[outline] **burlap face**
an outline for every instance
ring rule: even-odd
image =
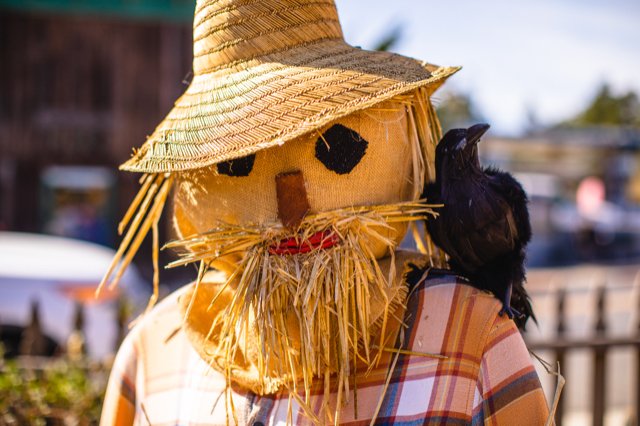
[[[216,166],[182,174],[175,192],[175,215],[176,227],[180,235],[184,237],[212,229],[220,222],[242,225],[264,225],[278,220],[278,207],[275,178],[278,174],[298,170],[302,171],[310,206],[310,213],[324,212],[354,206],[389,204],[415,198],[415,189],[412,180],[412,151],[405,103],[389,101],[373,108],[350,115],[326,126],[318,132],[301,137],[282,146],[258,152],[249,176],[229,176],[218,173]],[[365,154],[349,173],[340,174],[327,168],[316,156],[316,145],[323,142],[322,135],[335,124],[341,125],[359,134],[366,143]],[[400,240],[404,233],[404,226],[398,226],[394,239]]]

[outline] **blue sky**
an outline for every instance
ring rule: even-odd
[[[527,111],[532,110],[542,123],[553,123],[569,117],[582,109],[603,81],[609,82],[615,91],[621,93],[632,89],[640,94],[640,0],[453,0],[436,2],[432,0],[336,0],[346,39],[350,44],[371,48],[384,34],[397,25],[403,25],[404,35],[394,51],[438,64],[464,66],[445,87],[470,94],[496,133],[517,134],[526,124]]]

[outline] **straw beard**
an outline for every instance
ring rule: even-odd
[[[407,202],[389,205],[344,209],[306,216],[296,235],[295,248],[291,248],[291,231],[275,223],[271,226],[256,227],[222,224],[212,231],[186,238],[166,245],[182,252],[181,259],[168,266],[200,262],[199,277],[185,311],[185,319],[188,323],[204,273],[215,262],[228,256],[242,254],[233,272],[213,294],[207,310],[211,311],[211,325],[204,339],[210,343],[205,356],[212,366],[225,374],[228,382],[235,381],[238,371],[247,368],[253,372],[256,380],[248,385],[258,394],[270,394],[286,388],[297,394],[301,383],[308,402],[313,377],[324,378],[327,393],[331,374],[337,374],[338,404],[344,403],[342,395],[349,395],[349,380],[357,363],[372,368],[385,346],[395,344],[384,340],[387,321],[397,306],[405,303],[406,285],[397,279],[393,258],[387,271],[382,270],[371,247],[383,245],[390,256],[394,256],[396,231],[391,224],[420,220],[433,213],[429,206],[419,202]],[[216,306],[226,293],[225,306]],[[239,366],[238,362],[247,362],[250,366]]]

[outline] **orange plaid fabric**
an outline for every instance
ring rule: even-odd
[[[498,315],[501,305],[492,295],[479,291],[447,271],[431,271],[428,277],[413,288],[408,301],[403,347],[409,352],[391,358],[397,361],[357,376],[357,398],[352,394],[347,405],[340,410],[339,424],[368,426],[379,408],[375,424],[425,425],[543,425],[548,415],[548,408],[539,380],[524,343],[513,321]],[[163,301],[131,332],[120,348],[111,374],[102,414],[101,425],[205,425],[244,424],[253,425],[312,424],[297,402],[286,392],[262,397],[234,387],[227,393],[224,376],[211,369],[196,353],[180,328],[181,320],[177,301],[184,290],[178,290]],[[312,406],[320,419],[326,419],[325,412],[333,413],[332,398],[325,402],[322,382],[312,394]],[[446,359],[428,358],[417,353],[445,354]],[[233,402],[235,417],[227,409],[229,395]]]

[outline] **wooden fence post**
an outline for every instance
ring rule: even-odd
[[[565,337],[566,327],[565,309],[566,293],[566,289],[560,288],[557,295],[557,341],[563,341]],[[556,426],[562,426],[564,399],[562,395],[558,402],[555,418]],[[565,348],[556,348],[556,362],[563,368],[565,368]]]
[[[635,424],[640,426],[640,345],[636,345],[636,396],[635,419]],[[640,340],[640,291],[638,294],[637,312],[638,318],[637,316],[638,325],[636,331],[636,337]]]
[[[605,403],[606,393],[605,385],[606,352],[607,348],[603,345],[597,345],[594,349],[594,365],[593,388],[593,426],[604,426]],[[597,320],[595,326],[595,338],[600,339],[604,338],[606,334],[605,309],[606,301],[606,289],[603,284],[597,291]]]

